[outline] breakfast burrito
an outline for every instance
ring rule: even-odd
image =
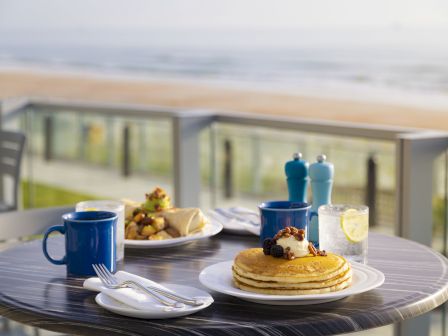
[[[200,209],[196,208],[174,208],[163,211],[161,214],[168,222],[170,227],[174,228],[179,232],[181,236],[186,236],[200,231],[204,227],[206,220],[204,215]]]
[[[125,206],[125,218],[132,218],[134,210],[135,210],[141,207],[141,201],[140,203],[132,200],[126,199],[121,199]]]

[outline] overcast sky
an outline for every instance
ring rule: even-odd
[[[441,43],[440,36],[448,36],[448,0],[163,0],[0,0],[0,45],[41,45],[60,46],[75,45],[94,46],[99,45],[124,47],[148,45],[202,47],[238,46],[242,47],[263,46],[330,46],[334,45],[389,46],[413,46],[444,47],[448,43]]]
[[[37,29],[41,30],[57,28],[62,29],[93,28],[115,29],[154,28],[230,28],[242,28],[267,29],[278,28],[368,26],[381,27],[397,26],[404,27],[419,27],[448,26],[448,0],[218,0],[62,0],[0,0],[0,30],[16,30]]]

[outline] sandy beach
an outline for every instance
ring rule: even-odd
[[[312,97],[289,94],[262,92],[237,88],[226,88],[194,82],[165,80],[134,80],[127,78],[121,78],[83,74],[76,74],[36,71],[0,70],[0,99],[4,99],[16,97],[48,97],[103,102],[131,103],[177,107],[194,108],[209,108],[225,110],[251,112],[275,115],[293,116],[316,119],[381,124],[441,130],[448,130],[448,110],[432,108],[426,109],[422,108],[372,102]]]

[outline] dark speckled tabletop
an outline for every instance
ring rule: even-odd
[[[0,315],[31,325],[46,329],[74,334],[97,335],[317,335],[331,335],[377,327],[411,318],[434,309],[448,299],[448,260],[431,249],[407,240],[375,234],[371,234],[369,241],[369,265],[381,270],[386,275],[386,281],[381,287],[366,293],[330,303],[308,306],[271,306],[252,303],[218,293],[212,292],[215,302],[212,306],[196,314],[181,318],[166,320],[140,320],[112,314],[98,306],[94,301],[95,293],[82,288],[83,279],[66,277],[64,266],[55,266],[45,260],[41,251],[41,241],[33,241],[0,253]],[[124,270],[158,281],[202,287],[198,280],[198,274],[205,267],[221,261],[231,260],[241,249],[257,245],[257,238],[227,235],[222,233],[215,237],[175,248],[154,250],[126,250]],[[63,241],[59,236],[48,241],[55,257],[63,252]]]

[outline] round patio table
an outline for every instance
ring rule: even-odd
[[[306,306],[272,306],[252,303],[215,292],[211,293],[216,301],[210,307],[187,317],[163,320],[143,320],[125,317],[108,312],[95,303],[94,298],[97,293],[82,288],[83,278],[67,278],[65,267],[52,265],[43,257],[40,240],[28,242],[0,253],[0,315],[36,327],[72,334],[97,335],[303,335],[332,335],[378,327],[418,316],[435,308],[448,299],[448,259],[426,247],[404,239],[371,233],[369,239],[369,264],[385,273],[386,281],[380,288],[365,293],[329,303]],[[215,263],[232,259],[240,250],[257,245],[258,237],[240,236],[221,233],[214,237],[175,248],[142,250],[127,249],[123,268],[127,271],[161,282],[191,285],[202,288],[197,275],[204,268]],[[63,255],[63,237],[50,238],[49,245],[54,256]],[[29,222],[32,226],[33,217],[31,212]]]

